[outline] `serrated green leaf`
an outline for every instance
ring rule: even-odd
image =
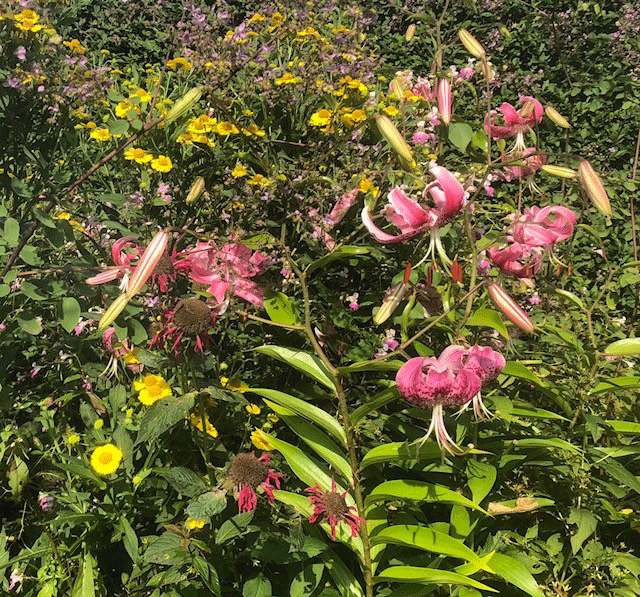
[[[186,417],[194,405],[195,393],[188,393],[181,396],[171,396],[158,401],[151,405],[142,418],[138,435],[136,440],[136,444],[150,440],[155,440],[161,435]]]
[[[72,297],[66,297],[62,299],[62,319],[61,323],[63,328],[70,334],[73,330],[78,323],[81,311],[80,305],[76,299]]]
[[[189,497],[195,497],[207,490],[209,486],[203,478],[199,474],[192,470],[184,467],[173,467],[169,469],[156,469],[156,472],[166,479],[177,492]]]
[[[193,558],[193,567],[202,579],[211,592],[218,597],[221,597],[221,589],[218,574],[214,566],[208,561],[205,558],[198,555]]]
[[[374,582],[386,582],[390,581],[419,583],[440,584],[449,584],[465,586],[470,586],[479,589],[494,592],[498,591],[486,585],[466,576],[450,571],[412,566],[393,566],[382,571],[378,576],[374,578]]]
[[[216,489],[205,492],[199,495],[190,501],[186,510],[189,517],[197,521],[207,521],[213,516],[224,510],[227,504],[226,492],[221,490]]]
[[[242,596],[245,597],[270,597],[272,594],[271,582],[266,578],[262,576],[257,576],[249,580],[243,585]]]
[[[272,345],[266,345],[254,349],[255,351],[277,359],[290,365],[310,377],[321,383],[331,390],[336,389],[330,375],[325,366],[319,358],[314,355],[303,351]]]
[[[189,552],[182,544],[182,538],[175,534],[167,531],[160,536],[148,546],[143,556],[143,560],[148,563],[167,565],[181,565],[187,562],[190,558]]]

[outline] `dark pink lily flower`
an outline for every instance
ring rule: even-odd
[[[541,122],[544,111],[542,104],[537,100],[529,96],[522,96],[519,101],[525,105],[517,111],[512,104],[505,102],[500,106],[499,111],[502,115],[502,120],[505,124],[495,124],[500,118],[497,113],[497,111],[493,111],[485,117],[484,128],[486,133],[490,135],[495,140],[511,138],[516,137],[516,148],[521,151],[525,150],[524,138],[524,134]]]
[[[509,240],[527,245],[529,247],[548,247],[555,243],[566,240],[572,236],[577,219],[576,214],[569,209],[562,206],[549,206],[542,208],[535,206],[526,210],[522,215],[514,217],[514,222]]]
[[[533,147],[529,147],[520,152],[515,152],[506,156],[506,159],[510,161],[518,159],[523,165],[510,165],[503,168],[503,175],[505,180],[510,181],[515,178],[522,179],[530,177],[547,163],[547,156],[538,152],[537,148]]]
[[[487,253],[492,262],[504,272],[515,276],[519,278],[531,278],[540,271],[542,264],[543,250],[538,247],[530,247],[521,243],[514,243],[502,248],[498,248],[494,247],[487,250]]]
[[[112,244],[112,258],[115,265],[107,267],[104,271],[86,280],[88,284],[93,285],[102,284],[114,280],[132,272],[134,268],[131,263],[139,258],[142,253],[142,249],[135,244],[134,237],[123,237]]]

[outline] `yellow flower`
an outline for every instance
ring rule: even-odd
[[[115,109],[115,113],[118,118],[122,118],[128,116],[128,111],[134,110],[137,114],[140,111],[138,107],[125,100],[117,104]]]
[[[265,187],[269,185],[271,181],[267,178],[260,174],[256,174],[246,181],[248,184],[252,185]]]
[[[160,172],[168,172],[173,168],[172,163],[169,157],[160,155],[151,161],[151,168]]]
[[[152,96],[145,90],[141,88],[138,88],[131,96],[130,94],[130,99],[136,97],[140,100],[138,101],[145,103],[145,102],[149,102],[152,98]]]
[[[387,106],[382,109],[383,112],[390,116],[394,116],[398,114],[399,110],[394,106]]]
[[[134,161],[139,164],[147,163],[153,159],[153,156],[145,150],[141,148],[129,148],[124,152],[124,156],[126,160]]]
[[[21,30],[27,31],[36,32],[42,29],[42,25],[37,25],[39,17],[33,10],[26,9],[13,17],[16,22],[16,27]]]
[[[364,110],[360,109],[356,109],[351,113],[351,117],[354,122],[357,123],[364,122],[362,121],[366,120],[367,116]]]
[[[379,192],[379,188],[375,186],[372,181],[366,177],[362,178],[358,184],[358,188],[360,192],[365,193],[371,191],[371,193],[374,198],[378,196]]]
[[[200,134],[210,132],[216,128],[217,122],[216,118],[212,118],[207,114],[203,114],[192,120],[191,120],[188,126],[188,131],[196,134]]]
[[[202,418],[200,414],[195,412],[190,415],[190,420],[193,425],[202,432],[204,433],[206,428],[207,434],[214,438],[218,438],[218,432],[216,428],[210,423],[208,416],[205,416],[204,427]]]
[[[119,68],[115,68],[110,70],[110,74],[117,75],[123,75],[124,73]]]
[[[245,407],[247,412],[254,415],[258,415],[262,412],[261,411],[260,407],[254,404],[250,404]]]
[[[311,126],[326,126],[331,122],[332,112],[326,109],[322,109],[311,115],[310,121]]]
[[[141,349],[135,347],[125,354],[123,358],[124,362],[129,365],[136,365],[142,362],[138,360],[137,355]]]
[[[237,134],[239,131],[237,127],[233,124],[229,122],[224,121],[217,125],[217,133],[221,135]]]
[[[100,128],[95,128],[90,134],[90,138],[95,139],[101,141],[106,141],[110,139],[111,135],[108,129]],[[87,123],[87,127],[89,127],[89,123]]]
[[[123,456],[122,451],[113,444],[109,443],[95,449],[92,454],[90,460],[91,466],[98,474],[107,475],[116,471],[120,464]]]
[[[223,376],[223,377],[220,378],[220,383],[222,388],[223,387],[224,388],[227,384],[229,382],[229,378]]]
[[[260,450],[269,451],[276,449],[269,441],[263,432],[255,428],[251,435],[251,440],[254,446]]]
[[[180,70],[188,70],[192,69],[192,65],[186,58],[182,57],[178,57],[168,61],[167,66],[171,69],[175,71]]]
[[[188,518],[186,522],[186,524],[187,528],[191,530],[195,529],[199,529],[203,528],[207,521],[203,520],[197,520],[192,518]]]
[[[69,445],[73,445],[77,444],[80,440],[80,435],[76,433],[71,433],[67,438],[67,442]]]
[[[104,426],[104,421],[101,419],[97,419],[94,423],[94,429],[99,430],[103,428]]]
[[[251,135],[255,135],[263,138],[266,134],[265,130],[260,129],[258,125],[254,123],[245,128],[242,129],[242,133],[247,136]]]
[[[301,77],[292,75],[292,74],[287,72],[280,77],[275,80],[275,84],[278,85],[289,84],[293,84],[298,83],[302,81]]]
[[[96,123],[92,121],[90,121],[86,123],[85,128],[90,129],[96,129],[97,127]]]
[[[193,142],[194,135],[193,134],[189,132],[185,132],[177,137],[176,142],[181,143],[190,144],[194,143]]]
[[[78,54],[84,54],[86,50],[81,44],[77,38],[72,40],[63,42],[63,44],[69,48],[73,53]]]
[[[270,422],[275,423],[279,421],[279,417],[275,414],[273,413],[269,413],[267,416],[267,418]]]
[[[243,177],[247,175],[247,171],[244,165],[240,163],[237,163],[234,168],[231,174],[234,178],[238,178]]]
[[[242,393],[246,392],[249,388],[248,384],[238,379],[230,380],[227,385],[227,389],[237,392]]]
[[[144,380],[139,380],[134,382],[134,390],[139,392],[138,399],[143,405],[148,406],[161,399],[172,395],[172,390],[164,378],[158,375],[149,374],[145,376]]]

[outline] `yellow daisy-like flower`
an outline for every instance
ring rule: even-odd
[[[97,127],[96,123],[94,121],[90,121],[86,123],[85,128],[90,129],[96,129]]]
[[[108,129],[100,128],[95,128],[90,134],[90,138],[100,141],[107,141],[112,137]],[[86,127],[89,127],[89,123],[87,123]]]
[[[73,445],[77,444],[80,440],[80,435],[76,433],[70,433],[67,438],[67,442],[69,445]]]
[[[103,428],[104,426],[104,421],[101,419],[97,419],[94,423],[94,429],[99,430]]]
[[[252,432],[251,436],[251,440],[254,446],[259,449],[265,451],[271,451],[276,448],[269,441],[262,431],[257,429]]]
[[[86,51],[85,47],[80,43],[78,39],[72,39],[74,40],[62,42],[63,44],[69,48],[74,54],[84,54]]]
[[[33,11],[29,9],[25,9],[20,13],[14,16],[14,19],[16,23],[16,27],[21,30],[27,31],[36,32],[42,29],[42,25],[38,25],[39,16]]]
[[[394,116],[398,114],[399,110],[394,106],[387,106],[382,109],[383,112],[390,116]]]
[[[250,125],[246,128],[242,129],[242,133],[247,136],[254,135],[259,137],[263,137],[267,134],[264,130],[260,129],[258,125],[254,123]]]
[[[379,192],[379,188],[374,185],[372,181],[365,176],[359,181],[358,186],[359,191],[363,193],[371,192],[371,193],[374,198],[378,196]]]
[[[205,432],[209,435],[214,438],[218,438],[218,432],[216,428],[210,423],[208,416],[205,416],[204,425],[202,416],[199,413],[195,412],[190,415],[190,420],[193,425],[203,433]]]
[[[248,179],[247,183],[251,185],[264,187],[268,186],[272,182],[267,178],[260,174],[256,174]]]
[[[135,347],[124,355],[123,359],[126,365],[136,365],[142,362],[138,360],[137,355],[141,349]]]
[[[220,378],[220,383],[223,388],[226,386],[229,381],[229,378],[224,376]]]
[[[290,84],[300,83],[303,79],[299,76],[295,76],[292,74],[287,72],[280,77],[275,80],[275,84],[277,85]]]
[[[149,374],[145,376],[144,380],[139,380],[134,382],[134,390],[139,392],[138,398],[141,403],[146,406],[150,406],[155,402],[163,398],[171,396],[172,392],[171,388],[163,377],[158,375]]]
[[[262,412],[261,411],[260,407],[254,404],[250,404],[245,407],[245,408],[248,413],[254,415],[258,415]]]
[[[136,106],[125,100],[126,101],[119,102],[116,106],[115,113],[118,118],[128,117],[128,112],[132,110],[139,114],[140,108]]]
[[[189,132],[185,132],[177,137],[176,142],[181,143],[188,144],[192,144],[193,142],[194,136],[193,134]]]
[[[231,174],[234,178],[239,178],[243,177],[247,175],[247,170],[243,164],[239,163],[237,163],[234,168]]]
[[[217,122],[216,118],[212,118],[207,114],[203,114],[190,121],[188,127],[188,131],[192,133],[199,134],[207,133],[212,131],[216,128]]]
[[[259,13],[255,13],[255,14],[251,16],[249,20],[248,19],[247,24],[252,24],[256,22],[261,22],[267,20],[264,16]]]
[[[169,157],[160,155],[151,161],[151,168],[160,172],[164,172],[165,173],[171,170],[173,166],[171,161]]]
[[[153,159],[153,156],[145,150],[141,148],[129,148],[124,152],[124,156],[126,160],[134,161],[139,164],[147,163]]]
[[[188,518],[186,522],[186,524],[187,528],[191,530],[196,529],[201,529],[205,526],[206,522],[205,520],[197,520],[192,518]]]
[[[325,126],[329,124],[333,115],[331,111],[326,109],[322,109],[311,115],[310,121],[311,126]]]
[[[132,98],[136,97],[140,100],[139,101],[144,103],[149,102],[152,98],[152,97],[149,93],[149,92],[141,88],[139,88],[129,97]]]
[[[98,474],[107,475],[116,471],[121,462],[123,454],[121,450],[116,446],[110,443],[94,449],[90,459],[91,466]]]
[[[267,418],[270,422],[275,423],[279,421],[279,417],[275,414],[273,413],[269,413],[267,416]]]
[[[167,66],[171,69],[175,71],[182,70],[192,70],[192,65],[186,58],[182,57],[178,57],[168,61]]]
[[[237,134],[239,131],[237,127],[233,124],[229,122],[224,121],[217,125],[217,133],[221,135]]]

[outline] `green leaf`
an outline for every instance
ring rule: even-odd
[[[190,558],[190,553],[182,544],[183,538],[173,533],[167,531],[160,536],[149,545],[143,556],[143,560],[148,563],[167,565],[181,565],[187,562]]]
[[[324,460],[329,464],[351,484],[353,481],[353,476],[350,465],[344,456],[343,450],[336,444],[325,434],[314,426],[308,423],[289,410],[279,406],[265,399],[268,406],[312,449]]]
[[[87,552],[84,556],[79,571],[78,576],[71,592],[71,597],[95,597],[94,569],[92,556]]]
[[[368,506],[379,501],[400,499],[405,500],[421,502],[437,502],[461,505],[470,508],[486,513],[479,505],[466,498],[458,493],[440,485],[417,481],[400,480],[402,479],[383,482],[371,491],[365,500],[365,504]]]
[[[465,586],[470,586],[479,589],[494,592],[498,591],[486,585],[468,577],[451,571],[442,570],[412,566],[393,566],[383,571],[374,578],[374,582],[386,582],[390,581],[419,583],[440,584],[451,584]]]
[[[518,406],[511,407],[510,414],[515,416],[537,418],[568,421],[568,419],[556,413],[547,410],[534,407],[530,405],[525,405],[521,404]]]
[[[10,217],[5,220],[4,225],[4,239],[9,248],[14,248],[18,243],[20,235],[20,226],[17,220]]]
[[[29,475],[29,470],[27,464],[21,458],[14,454],[10,467],[6,474],[8,478],[8,483],[12,494],[15,498],[20,495]]]
[[[347,245],[335,250],[310,264],[306,269],[306,273],[310,273],[319,268],[321,268],[336,260],[344,258],[356,257],[368,254],[372,250],[366,247],[352,246]]]
[[[461,541],[452,537],[445,533],[426,527],[414,525],[399,525],[386,528],[371,538],[372,544],[384,543],[412,547],[461,559],[471,562],[476,562],[481,568],[490,571],[492,570],[483,564],[476,553]]]
[[[119,119],[117,120],[113,120],[109,125],[109,132],[113,135],[124,135],[128,133],[129,129],[129,122],[126,120]]]
[[[396,371],[400,369],[404,363],[403,361],[396,359],[391,360],[381,359],[375,359],[377,360],[359,362],[345,367],[339,367],[338,370],[340,374],[368,371]]]
[[[628,421],[610,420],[604,421],[613,429],[618,433],[625,434],[640,435],[640,423],[632,422]]]
[[[346,445],[346,433],[340,423],[333,417],[323,410],[308,403],[300,399],[276,390],[261,388],[252,388],[247,391],[261,396],[289,409],[295,413],[315,423],[321,427],[344,445]]]
[[[265,296],[265,308],[270,319],[275,322],[288,325],[293,325],[299,323],[299,318],[294,309],[290,299],[284,293],[275,291],[268,291]]]
[[[441,455],[441,451],[436,442],[428,441],[420,446],[410,445],[405,442],[394,442],[375,447],[368,451],[362,460],[360,468],[363,469],[370,465],[388,462],[401,462],[431,459],[440,459]]]
[[[62,299],[62,314],[63,314],[61,323],[63,328],[70,334],[74,328],[78,323],[81,311],[80,305],[76,299],[72,297],[66,297]]]
[[[464,153],[472,138],[473,132],[472,127],[465,123],[454,122],[449,125],[448,134],[449,141],[459,150]]]
[[[178,397],[174,396],[167,397],[152,404],[144,414],[141,421],[136,443],[137,444],[150,440],[155,440],[166,431],[185,418],[194,405],[194,401],[195,393],[191,392]]]
[[[572,302],[582,310],[585,310],[584,304],[582,300],[578,296],[571,292],[563,289],[554,289],[554,294],[561,297],[565,298]]]
[[[174,467],[169,469],[156,469],[156,472],[166,479],[177,492],[189,497],[194,497],[204,492],[209,486],[203,478],[199,474],[192,470],[184,467]]]
[[[290,586],[290,597],[306,597],[312,595],[320,582],[325,568],[324,563],[318,562],[306,564],[303,568],[293,579]]]
[[[515,377],[529,381],[541,387],[545,387],[548,385],[528,368],[520,363],[516,362],[507,362],[505,366],[502,370],[501,374]]]
[[[508,331],[498,312],[487,308],[479,308],[470,316],[465,325],[472,326],[489,327],[499,332],[505,339],[509,340],[510,338]]]
[[[193,559],[193,567],[202,579],[211,592],[218,597],[221,597],[221,589],[218,574],[214,566],[202,556],[195,556]]]
[[[243,597],[270,597],[272,594],[272,589],[270,581],[266,578],[262,576],[257,576],[244,583],[242,594]]]
[[[466,470],[468,481],[468,485],[472,493],[472,498],[474,502],[479,503],[489,494],[495,483],[497,476],[497,471],[495,467],[487,463],[474,460],[468,460]]]
[[[225,521],[216,532],[215,543],[220,545],[236,537],[240,536],[245,532],[253,518],[254,514],[254,510],[253,511],[240,513]]]
[[[128,554],[134,563],[138,562],[139,556],[138,552],[139,546],[138,537],[126,517],[121,516],[120,520],[120,524],[123,534],[123,544]]]
[[[616,341],[605,348],[605,354],[615,356],[631,356],[640,354],[640,338],[628,338]]]
[[[41,324],[38,319],[34,318],[30,319],[25,319],[18,317],[16,318],[21,329],[31,335],[37,335],[42,332],[43,328]]]
[[[320,556],[334,581],[342,597],[364,597],[364,591],[359,583],[351,572],[338,556],[332,551],[321,552]]]
[[[612,378],[605,379],[598,383],[590,392],[590,394],[600,394],[618,390],[632,390],[640,388],[640,377],[632,376],[626,376],[622,377]]]
[[[592,513],[586,510],[571,508],[570,514],[567,520],[568,524],[577,524],[577,531],[572,535],[570,540],[573,554],[576,555],[580,550],[583,544],[595,531],[597,527],[597,519]]]
[[[589,451],[598,457],[598,459],[594,464],[600,467],[613,478],[627,488],[631,489],[637,493],[640,493],[640,478],[638,478],[634,475],[625,467],[620,463],[615,460],[602,457],[600,451],[596,449]]]
[[[310,377],[321,383],[331,390],[336,390],[330,375],[322,361],[316,356],[303,351],[272,345],[266,345],[254,349],[255,351],[277,359],[290,365]]]
[[[487,144],[488,140],[485,132],[481,130],[473,131],[472,139],[471,140],[473,145],[484,152],[487,148]]]
[[[538,585],[534,578],[524,565],[516,559],[507,555],[498,553],[494,553],[489,560],[488,564],[495,573],[511,584],[525,592],[532,597],[544,597],[545,593],[537,587]]]
[[[190,501],[186,509],[188,517],[192,518],[197,521],[207,521],[213,516],[224,510],[227,504],[226,496],[226,492],[218,489],[215,489],[201,494]]]
[[[55,221],[48,215],[48,213],[37,207],[34,207],[33,210],[34,216],[46,227],[53,229],[57,229],[57,225]]]
[[[363,405],[359,407],[350,414],[351,421],[354,426],[368,414],[397,399],[400,397],[397,386],[394,384],[390,387],[385,389],[367,400]]]

